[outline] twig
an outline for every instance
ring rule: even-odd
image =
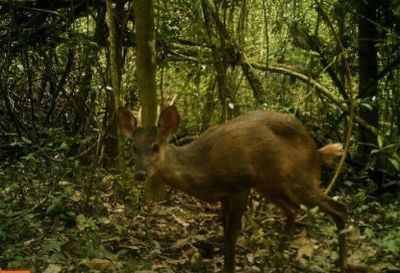
[[[332,189],[335,184],[340,173],[343,168],[346,157],[349,149],[352,131],[353,126],[354,114],[354,96],[352,80],[351,71],[346,57],[345,50],[334,28],[332,23],[318,1],[315,1],[316,5],[316,9],[326,23],[329,29],[334,37],[340,52],[342,62],[345,69],[345,85],[347,89],[349,94],[348,101],[348,106],[349,118],[347,126],[345,141],[344,145],[343,154],[341,158],[335,173],[326,190],[324,191],[327,195]]]

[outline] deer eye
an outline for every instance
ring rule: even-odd
[[[153,145],[152,143],[151,149],[153,153],[158,153],[160,148],[158,144],[154,143]]]

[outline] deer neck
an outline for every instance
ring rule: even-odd
[[[205,160],[202,159],[202,154],[197,151],[196,146],[197,145],[189,144],[182,147],[177,147],[169,144],[165,149],[164,154],[160,160],[158,169],[156,175],[160,177],[162,181],[161,182],[190,194],[193,194],[193,189],[203,184],[206,177],[206,173],[204,170],[204,164]]]

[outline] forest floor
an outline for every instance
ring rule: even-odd
[[[118,178],[106,175],[93,183],[87,195],[88,187],[79,187],[67,180],[57,180],[55,185],[51,177],[47,182],[27,181],[33,188],[22,188],[17,178],[6,171],[0,171],[0,268],[27,268],[37,272],[53,273],[64,272],[136,272],[140,273],[163,272],[220,272],[223,264],[223,244],[221,218],[218,206],[203,203],[182,193],[170,191],[167,201],[160,203],[144,201],[141,189],[136,188],[130,192],[124,192],[124,203],[113,185]],[[238,239],[236,265],[237,272],[338,272],[337,261],[337,237],[333,221],[315,208],[308,211],[303,210],[303,216],[282,256],[277,249],[284,237],[282,233],[286,218],[272,205],[253,193],[243,220],[243,229]],[[400,201],[395,194],[387,194],[378,198],[372,197],[366,193],[368,189],[342,185],[340,192],[335,193],[349,207],[349,216],[347,232],[349,262],[356,264],[368,265],[372,272],[400,272]],[[47,195],[39,194],[49,190]]]

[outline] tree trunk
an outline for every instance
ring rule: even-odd
[[[139,94],[139,100],[141,104],[141,126],[145,128],[149,128],[154,126],[157,116],[157,105],[156,82],[156,62],[155,33],[154,15],[153,4],[153,0],[135,0],[133,5],[136,31],[136,67],[137,83]],[[147,179],[145,182],[145,196],[148,198],[159,201],[165,198],[165,185],[162,181]]]
[[[359,52],[359,97],[363,103],[367,103],[369,107],[361,105],[359,109],[359,116],[375,128],[379,128],[379,108],[378,99],[379,95],[378,80],[378,60],[376,44],[378,37],[378,33],[376,24],[377,20],[377,14],[378,2],[375,0],[367,0],[363,1],[359,1],[358,10],[359,17],[358,26],[359,34],[358,38]],[[377,145],[377,136],[361,127],[360,126],[359,133],[358,160],[362,163],[366,163],[370,160],[371,152]],[[375,163],[369,176],[381,187],[385,176],[383,168],[385,162],[384,155],[379,153],[376,158]]]
[[[105,126],[107,133],[105,136],[105,166],[110,167],[115,166],[115,164],[121,149],[119,145],[119,138],[117,125],[115,116],[116,110],[120,105],[121,95],[121,69],[122,65],[121,54],[121,43],[117,34],[122,32],[117,30],[123,26],[116,24],[111,0],[106,0],[107,12],[107,23],[109,31],[109,35],[108,39],[109,43],[109,53],[110,75],[112,88],[112,92],[108,91],[106,105],[106,113],[109,114],[105,116]]]
[[[359,98],[372,107],[364,107],[361,105],[359,112],[360,117],[376,128],[378,128],[378,86],[377,82],[378,66],[376,42],[377,42],[377,28],[375,23],[377,18],[377,4],[375,0],[368,0],[364,1],[359,1],[358,11],[359,15],[358,27],[359,29],[358,39],[359,49]],[[362,127],[360,127],[360,143],[358,152],[360,157],[366,159],[369,157],[372,146],[367,144],[376,144],[376,136],[367,131]]]
[[[154,125],[156,119],[157,111],[156,77],[156,60],[155,37],[153,2],[152,0],[134,0],[134,13],[136,28],[136,64],[137,82],[139,93],[139,99],[142,107],[141,116],[142,127],[150,127]]]

